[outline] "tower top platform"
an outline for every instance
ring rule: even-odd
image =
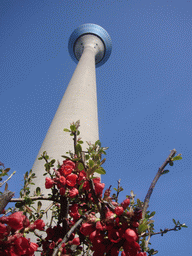
[[[68,49],[71,57],[77,64],[79,60],[79,56],[77,55],[77,51],[80,52],[82,51],[83,47],[83,43],[81,43],[82,47],[82,49],[77,49],[75,48],[80,47],[76,44],[79,38],[85,35],[93,35],[99,38],[102,42],[104,46],[104,52],[100,54],[102,54],[102,58],[101,58],[97,60],[96,58],[96,67],[98,67],[102,65],[107,61],[110,56],[112,49],[112,42],[110,37],[106,30],[104,29],[100,26],[95,24],[88,23],[80,26],[76,29],[74,30],[69,39],[68,45]]]

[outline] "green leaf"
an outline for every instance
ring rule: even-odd
[[[89,155],[85,155],[85,159],[88,160],[89,159]]]
[[[34,202],[28,197],[26,197],[24,198],[25,204],[30,205]]]
[[[80,140],[81,141],[78,141],[79,144],[83,144],[84,142]]]
[[[137,199],[137,207],[142,207],[143,203],[139,200],[141,199]]]
[[[38,188],[37,186],[36,191],[37,196],[39,196],[41,194],[41,190],[39,186]]]
[[[116,190],[118,189],[114,188],[115,191],[118,191]]]
[[[37,213],[39,213],[41,208],[42,204],[39,200],[37,204]]]
[[[172,219],[174,224],[176,225],[176,223],[175,219]]]
[[[161,174],[161,175],[165,174],[169,172],[169,170],[164,170]]]
[[[48,157],[50,156],[46,155],[43,157],[47,160],[50,158]]]
[[[80,163],[78,164],[78,168],[80,171],[84,170],[84,167],[82,163]]]
[[[153,249],[152,249],[149,251],[149,255],[154,255],[158,253],[158,251]]]
[[[54,164],[56,160],[54,159],[50,161],[50,164],[53,165]]]
[[[76,147],[76,152],[78,156],[82,151],[82,148],[80,144],[77,144]]]
[[[101,143],[100,140],[98,140],[95,142],[95,146],[98,145],[101,147]]]
[[[184,224],[182,224],[182,227],[187,228],[189,227]]]
[[[79,190],[79,193],[82,188],[85,181],[83,180],[82,179],[81,184],[79,187],[78,192]]]
[[[140,233],[140,234],[144,232],[148,229],[148,226],[147,225],[143,223],[144,224],[139,225],[138,229],[138,233]]]
[[[29,195],[30,193],[30,191],[26,191],[26,195]]]
[[[28,176],[28,171],[27,171],[24,176],[24,178],[25,180]]]
[[[78,209],[79,214],[82,215],[83,215],[83,213],[81,209]]]
[[[4,171],[5,173],[9,172],[10,168],[6,168]]]
[[[5,191],[8,190],[8,183],[6,183],[4,191],[5,189]]]
[[[94,165],[94,161],[93,160],[89,160],[89,167],[93,167]]]
[[[61,157],[68,159],[70,159],[70,157],[68,156],[62,155]]]
[[[183,158],[179,155],[178,155],[174,157],[173,156],[172,161],[181,160]]]
[[[101,166],[100,168],[96,169],[96,171],[95,172],[99,174],[103,174],[101,175],[106,174],[106,172]]]
[[[151,211],[150,218],[154,216],[156,212],[154,210],[152,213]]]
[[[173,166],[173,162],[171,160],[169,163],[170,166]]]
[[[100,163],[100,165],[104,164],[106,160],[106,158],[104,158]]]
[[[47,171],[51,170],[50,169],[49,163],[47,163],[43,166],[45,166],[46,170]]]
[[[70,130],[66,128],[65,127],[63,131],[68,132],[70,132]]]
[[[74,162],[78,162],[76,161],[82,160],[80,158],[76,158],[71,160]],[[69,159],[70,159],[70,158],[69,157]]]
[[[75,132],[76,130],[76,129],[75,125],[72,125],[70,126],[71,132]]]
[[[16,208],[20,208],[24,205],[20,202],[17,202],[15,205]]]

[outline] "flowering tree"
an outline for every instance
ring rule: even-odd
[[[20,198],[14,199],[13,197],[14,193],[8,191],[8,187],[7,182],[14,173],[5,181],[0,184],[2,186],[6,183],[5,190],[0,196],[0,212],[2,215],[0,218],[0,251],[1,255],[9,255],[13,256],[26,255],[34,255],[34,251],[40,251],[42,256],[53,255],[65,256],[70,255],[117,256],[121,250],[121,256],[142,256],[153,255],[158,252],[149,247],[150,236],[162,234],[172,230],[179,230],[187,225],[174,221],[174,228],[154,232],[154,221],[151,219],[155,213],[147,211],[149,201],[154,188],[160,176],[168,172],[165,168],[168,164],[172,166],[174,161],[181,159],[180,155],[175,156],[177,150],[172,150],[168,157],[158,171],[153,180],[143,203],[138,198],[135,202],[135,196],[132,190],[122,203],[118,203],[118,198],[119,194],[123,189],[120,185],[120,179],[118,182],[118,186],[115,193],[111,195],[111,186],[104,191],[105,184],[101,182],[100,178],[93,175],[97,173],[102,175],[106,173],[102,166],[105,161],[102,157],[107,148],[101,147],[100,141],[97,141],[93,144],[88,143],[88,148],[86,152],[82,151],[81,145],[83,142],[79,137],[79,120],[75,123],[71,124],[70,129],[64,129],[64,131],[69,132],[74,141],[74,152],[68,152],[68,156],[63,156],[65,159],[62,164],[58,164],[57,169],[53,168],[55,160],[51,160],[45,151],[38,160],[45,160],[45,188],[50,190],[50,194],[46,197],[41,195],[41,189],[37,186],[35,195],[31,196],[29,187],[34,184],[35,174],[31,171],[26,173],[24,177],[24,185],[20,192]],[[52,211],[52,215],[50,223],[46,226],[42,219],[47,211]],[[1,168],[0,173],[2,182],[3,176],[7,175],[9,168],[5,169],[4,165],[0,162]],[[37,238],[36,241],[31,241],[25,237],[29,232],[33,232]],[[42,209],[42,200],[47,200],[51,201],[51,206],[46,209]],[[16,202],[15,209],[4,210],[8,202]],[[34,201],[38,202],[34,208]]]

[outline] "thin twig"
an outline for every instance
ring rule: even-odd
[[[54,251],[52,255],[52,256],[56,256],[63,243],[66,243],[69,238],[74,231],[83,221],[84,217],[83,217],[79,219],[75,224],[68,232],[63,239],[57,246],[54,250]]]
[[[148,234],[150,233],[145,233],[139,236],[140,237],[146,237],[150,235],[150,237],[154,235],[161,234],[161,235],[170,231],[179,231],[176,229],[180,229],[178,228],[182,227],[182,224],[178,226],[176,225],[174,228],[170,229],[167,228],[161,231],[152,233]]]
[[[3,183],[0,183],[0,187],[2,187],[6,182],[12,178],[12,176],[17,172],[15,171],[8,177],[7,181],[6,179]]]
[[[165,161],[159,169],[149,188],[149,189],[145,198],[142,212],[142,216],[144,219],[147,210],[150,198],[154,188],[163,171],[166,166],[171,160],[171,158],[173,158],[176,153],[176,151],[177,150],[173,149]]]
[[[121,179],[120,179],[117,181],[118,183],[117,195],[115,201],[118,202],[118,198],[120,191],[120,183]]]

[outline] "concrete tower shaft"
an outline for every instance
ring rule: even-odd
[[[82,147],[84,151],[88,146],[85,141],[91,141],[92,144],[99,139],[98,123],[97,102],[96,75],[95,67],[100,66],[106,62],[111,52],[111,40],[108,34],[104,29],[97,25],[91,24],[84,24],[75,30],[70,37],[68,46],[70,55],[75,62],[79,62],[75,70],[62,99],[41,147],[32,169],[35,173],[37,177],[35,180],[35,186],[31,186],[31,191],[32,193],[37,186],[41,188],[43,194],[46,195],[51,192],[45,188],[45,176],[42,175],[45,171],[44,166],[45,162],[38,159],[43,152],[46,151],[50,158],[58,160],[61,164],[64,159],[60,155],[65,155],[68,150],[74,151],[73,141],[69,134],[63,131],[64,128],[69,128],[70,123],[80,120],[80,135],[84,143]],[[44,201],[42,209],[50,205],[50,201]],[[57,163],[56,161],[55,168]]]

